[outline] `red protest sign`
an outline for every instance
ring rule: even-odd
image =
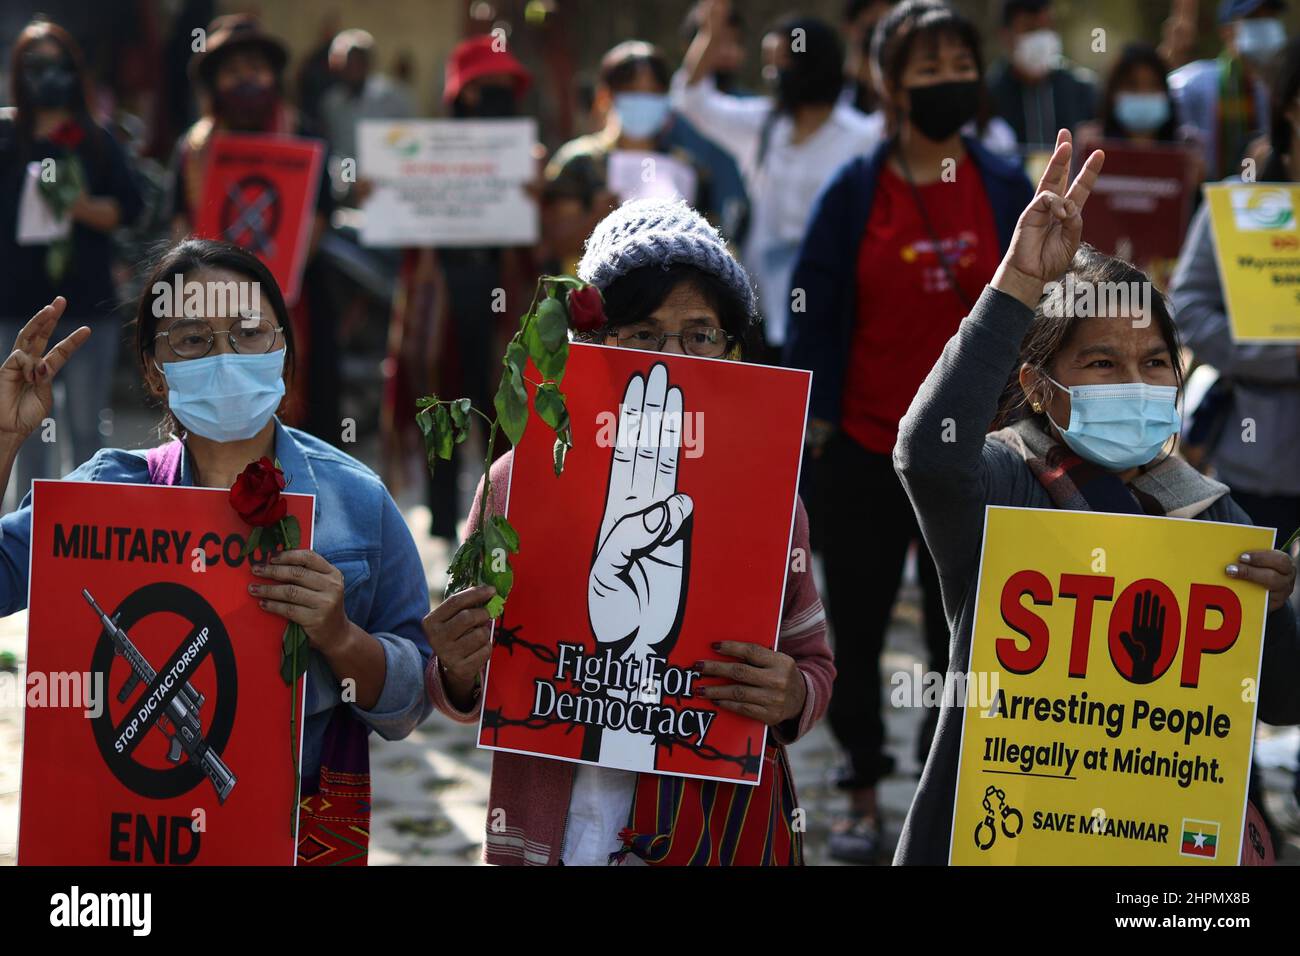
[[[521,541],[512,563],[515,582],[502,619],[495,626],[480,727],[479,746],[638,771],[757,783],[767,730],[760,722],[717,707],[698,692],[697,661],[725,659],[711,645],[729,639],[775,648],[789,562],[810,372],[600,346],[572,345],[563,381],[575,441],[559,478],[553,473],[553,433],[534,417],[513,455],[507,514]]]
[[[1116,141],[1105,141],[1095,145],[1105,150],[1105,165],[1089,199],[1083,239],[1105,253],[1119,256],[1147,270],[1154,263],[1176,259],[1187,228],[1191,203],[1199,178],[1199,161],[1196,153],[1187,146],[1159,144],[1142,146]],[[1093,147],[1076,149],[1076,161],[1086,159]]]
[[[246,588],[254,580],[242,551],[250,529],[235,513],[225,490],[40,480],[33,485],[26,701],[18,850],[20,865],[194,864],[290,865],[295,861],[293,751],[301,753],[302,701],[279,676],[284,619],[261,610]],[[290,514],[299,518],[305,548],[312,535],[313,496],[285,494]],[[290,706],[296,707],[297,739],[290,740]]]
[[[288,304],[293,305],[299,297],[301,277],[306,261],[323,160],[323,146],[318,142],[296,137],[219,134],[214,137],[207,158],[201,198],[194,225],[194,236],[229,241],[257,255],[273,273]]]

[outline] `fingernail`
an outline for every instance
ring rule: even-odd
[[[264,600],[258,600],[258,604],[260,608],[265,609],[267,606],[267,602]]]
[[[258,593],[258,585],[254,584],[250,584],[248,587],[249,592],[253,594]]]
[[[657,532],[664,522],[666,517],[666,507],[660,504],[651,511],[646,513],[643,518],[643,525],[648,532]]]
[[[1236,564],[1231,564],[1226,567],[1226,571],[1229,575],[1236,576],[1239,572],[1239,568]]]
[[[720,652],[721,648],[721,642],[713,642],[711,645],[712,649]]]
[[[1240,557],[1240,561],[1247,564],[1251,563],[1251,556],[1247,553],[1243,553]]]

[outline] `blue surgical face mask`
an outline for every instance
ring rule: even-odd
[[[1115,117],[1126,130],[1136,133],[1150,133],[1160,128],[1170,117],[1170,107],[1168,98],[1162,93],[1119,93],[1115,102]]]
[[[1280,19],[1272,17],[1261,17],[1238,20],[1236,28],[1236,48],[1239,56],[1257,64],[1263,64],[1270,60],[1286,43],[1286,31]]]
[[[188,431],[209,439],[222,442],[245,440],[257,434],[272,417],[285,393],[283,372],[286,350],[281,349],[268,353],[251,355],[232,353],[220,353],[190,360],[162,363],[161,367],[168,386],[168,408]]]
[[[647,139],[655,135],[666,125],[670,112],[670,100],[666,94],[644,93],[619,93],[613,97],[613,107],[619,119],[623,132],[634,139]]]
[[[1180,429],[1181,421],[1176,404],[1177,388],[1173,386],[1157,386],[1139,382],[1131,383],[1064,386],[1047,376],[1049,382],[1070,393],[1071,413],[1068,428],[1063,428],[1048,416],[1070,448],[1083,458],[1114,471],[1122,471],[1146,464],[1156,457],[1168,439]]]

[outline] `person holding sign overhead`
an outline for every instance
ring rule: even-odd
[[[1153,298],[1149,314],[1081,317],[1063,305],[1064,276],[1073,276],[1076,285],[1148,281],[1137,269],[1081,244],[1082,210],[1103,166],[1104,153],[1094,151],[1070,184],[1071,136],[1061,129],[1053,156],[994,276],[924,382],[902,422],[893,457],[939,570],[946,611],[954,633],[953,659],[959,668],[970,653],[986,505],[1171,516],[1244,525],[1252,522],[1223,485],[1202,476],[1166,449],[1180,425],[1175,399],[1182,383],[1177,330],[1162,298]],[[1224,575],[1268,590],[1268,606],[1258,701],[1259,719],[1282,724],[1300,721],[1300,653],[1295,616],[1286,601],[1297,581],[1291,558],[1276,549],[1223,555]],[[964,707],[944,705],[928,762],[906,821],[895,858],[898,864],[939,864],[948,860]]]
[[[277,462],[292,492],[316,495],[314,548],[285,550],[254,570],[249,601],[304,628],[310,645],[303,730],[299,863],[365,862],[369,820],[368,735],[372,729],[389,739],[405,738],[430,711],[421,679],[429,654],[419,623],[428,608],[428,590],[418,552],[402,517],[379,478],[357,460],[302,432],[282,425],[276,416],[293,372],[295,345],[286,307],[274,278],[259,259],[231,244],[191,239],[164,253],[146,284],[137,312],[136,353],[147,393],[166,411],[161,430],[174,436],[165,445],[146,451],[104,449],[69,475],[68,481],[231,487],[247,465],[264,457]],[[68,303],[60,296],[27,323],[0,369],[0,478],[6,479],[18,450],[50,412],[53,379],[93,333],[84,325],[47,350],[51,334]],[[0,615],[12,614],[27,605],[32,495],[0,520]],[[328,828],[319,825],[312,798],[326,783],[334,789],[345,774],[359,799],[337,801]],[[254,293],[261,308],[242,309],[228,296],[207,294],[214,287]],[[187,292],[184,307],[174,301],[175,276]]]

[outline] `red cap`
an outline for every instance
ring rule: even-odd
[[[514,78],[516,96],[522,96],[531,85],[531,75],[525,66],[506,50],[494,50],[495,37],[488,35],[480,35],[464,40],[455,47],[446,65],[443,99],[448,104],[453,102],[467,83],[486,75],[503,74]]]

